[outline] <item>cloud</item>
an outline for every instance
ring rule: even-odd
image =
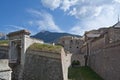
[[[16,25],[3,25],[4,29],[3,29],[6,33],[6,35],[9,31],[10,32],[21,30],[26,29],[25,27]]]
[[[114,0],[115,2],[120,3],[120,0]]]
[[[109,27],[113,25],[117,22],[117,15],[115,14],[120,13],[117,11],[120,11],[115,8],[116,5],[113,6],[109,5],[105,5],[100,7],[100,12],[99,9],[96,10],[98,10],[95,15],[94,13],[93,16],[94,17],[90,17],[83,20],[82,19],[80,23],[78,20],[78,23],[74,26],[72,27],[70,31],[74,31],[74,33],[78,34],[78,33],[82,35],[83,35],[84,30],[85,31],[88,31],[93,29],[97,29],[103,27]]]
[[[5,26],[15,28],[16,30],[20,30],[25,29],[24,27],[15,25],[3,25]]]
[[[59,8],[65,11],[69,10],[70,8],[71,7],[77,4],[78,4],[79,0],[41,0],[42,5],[46,7],[51,9],[52,10],[53,10],[57,8]]]
[[[78,25],[77,25],[73,27],[69,30],[69,33],[80,35],[84,33],[84,30]]]
[[[88,3],[87,3],[87,0],[83,3],[86,3],[88,4],[86,5],[84,4],[80,6],[76,7],[75,7],[72,9],[71,10],[69,13],[69,15],[73,16],[78,19],[79,19],[77,23],[78,24],[74,24],[76,25],[72,27],[69,31],[73,32],[73,30],[75,34],[79,34],[78,33],[82,35],[83,35],[84,30],[85,31],[88,31],[93,29],[97,29],[103,27],[109,27],[113,25],[117,22],[118,15],[120,12],[119,7],[120,9],[119,1],[115,2],[117,0],[113,1],[115,0],[111,0],[108,2],[104,2],[104,1],[102,2],[98,0],[94,1],[91,1],[89,0]],[[80,32],[82,33],[79,33]]]
[[[69,10],[70,8],[71,7],[77,4],[79,0],[63,0],[61,3],[61,9],[65,11]]]
[[[52,1],[48,0],[41,0],[41,2],[43,5],[44,6],[51,9],[52,10],[53,10],[59,7],[61,2],[61,0],[50,0]]]
[[[110,1],[106,0],[61,0],[59,6],[59,7],[53,9],[58,9],[63,10],[64,13],[70,16],[72,16],[77,19],[76,24],[68,30],[70,31],[68,32],[71,32],[75,34],[80,34],[82,35],[84,31],[92,30],[93,29],[97,29],[103,27],[108,27],[114,25],[117,21],[117,17],[119,13],[120,16],[120,0],[108,0]],[[52,5],[51,3],[50,5]]]
[[[58,27],[60,26],[56,25],[52,15],[44,11],[39,11],[31,9],[32,10],[27,10],[34,16],[36,16],[36,19],[32,21],[29,22],[30,25],[37,26],[39,30],[47,30],[61,32],[62,30]]]

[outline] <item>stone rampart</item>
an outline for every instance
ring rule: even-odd
[[[8,59],[8,46],[0,46],[0,59]]]
[[[103,48],[92,51],[91,52],[89,58],[89,66],[102,77],[105,79],[103,80],[120,80],[120,75],[119,77],[120,71],[120,61],[119,63],[120,55],[120,43],[119,41],[114,43],[109,44],[104,47]]]
[[[68,72],[64,70],[68,69],[66,67],[65,69],[65,65],[63,69],[63,63],[66,61],[62,60],[64,58],[61,58],[61,54],[63,54],[65,53],[61,51],[60,53],[49,52],[45,51],[32,50],[28,49],[26,53],[25,61],[24,70],[23,69],[24,73],[23,76],[24,80],[67,80],[66,77],[67,79],[66,75],[67,77],[67,73],[62,73],[64,72]]]
[[[11,80],[11,72],[12,72],[9,66],[8,65],[8,59],[0,59],[0,80]]]

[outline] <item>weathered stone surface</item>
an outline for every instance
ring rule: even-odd
[[[119,77],[120,71],[120,61],[119,63],[120,55],[120,42],[116,42],[118,43],[113,43],[105,46],[104,48],[96,50],[97,51],[91,52],[89,59],[89,66],[102,77],[106,80],[120,80],[120,75]]]
[[[46,53],[44,52],[37,52],[33,51],[36,53],[38,53],[36,54],[32,53],[29,51],[30,52],[26,54],[26,59],[25,57],[26,61],[25,59],[24,73],[23,76],[24,80],[63,80],[62,67],[61,59],[60,58],[56,57],[54,58],[50,56],[48,57],[49,56],[42,55],[44,56],[38,54],[42,54]],[[49,53],[49,55],[53,54],[51,53]],[[60,57],[61,55],[58,54],[57,56],[59,55]]]
[[[6,80],[11,80],[11,72],[12,72],[9,66],[8,65],[8,60],[6,59],[0,59],[0,80],[3,80],[1,79]]]
[[[0,46],[0,59],[8,59],[8,46]]]

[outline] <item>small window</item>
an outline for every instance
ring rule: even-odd
[[[66,42],[62,41],[64,45],[64,43]]]
[[[72,48],[71,45],[70,48]]]
[[[77,48],[79,48],[78,45]]]
[[[73,40],[70,40],[70,43],[73,43]]]

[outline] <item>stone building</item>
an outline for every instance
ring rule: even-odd
[[[68,53],[72,54],[71,59],[71,63],[74,61],[79,61],[81,66],[84,66],[84,54],[81,53],[80,47],[81,47],[83,43],[83,39],[80,37],[67,36],[63,36],[65,37],[61,37],[58,41],[58,44],[62,45],[64,48],[66,52],[67,53]]]
[[[108,80],[119,80],[120,78],[118,74],[120,74],[120,66],[119,62],[120,54],[119,55],[120,49],[120,23],[119,20],[116,24],[111,27],[107,28],[101,28],[97,30],[93,30],[85,33],[85,42],[83,46],[81,48],[81,52],[87,56],[87,60],[85,60],[86,65],[90,66],[94,71],[100,75],[103,79]]]
[[[57,47],[56,45],[46,44],[41,40],[37,40],[37,39],[30,38],[30,32],[26,30],[21,30],[19,31],[18,31],[10,33],[7,35],[9,40],[9,66],[11,67],[12,71],[12,80],[68,80],[68,67],[70,66],[71,54],[66,54],[63,48],[59,46]]]
[[[43,44],[44,42],[41,40],[34,39],[30,38],[30,32],[26,30],[19,30],[21,31],[12,32],[7,35],[9,40],[9,65],[12,69],[13,73],[12,71],[12,78],[16,80],[19,80],[17,79],[21,80],[22,78],[23,70],[25,62],[25,57],[27,48],[34,43],[39,43]]]
[[[80,52],[80,47],[82,46],[83,42],[84,41],[80,38],[71,36],[63,36],[65,37],[61,37],[58,42],[58,44],[62,45],[64,48],[66,50],[73,54],[79,54]]]

